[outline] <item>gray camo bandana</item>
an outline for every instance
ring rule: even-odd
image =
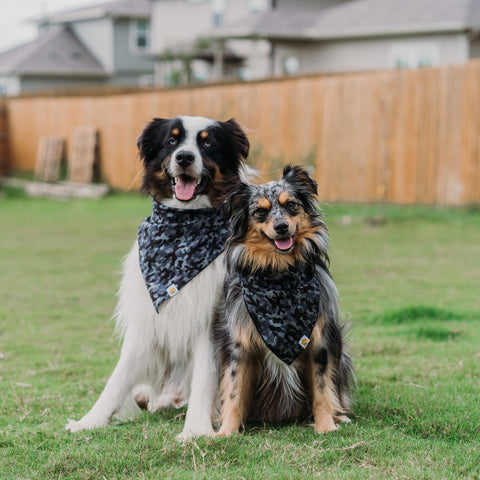
[[[139,258],[141,271],[152,301],[157,311],[162,303],[175,295],[191,280],[204,269],[224,251],[225,245],[229,232],[227,219],[216,209],[210,208],[191,210],[167,207],[153,200],[153,213],[142,222],[138,230]]]
[[[291,364],[306,347],[310,341],[310,337],[318,317],[320,309],[320,283],[313,266],[309,265],[297,265],[288,271],[280,274],[274,274],[269,271],[261,271],[254,273],[247,271],[240,271],[239,275],[245,303],[248,311],[258,331],[268,348],[279,358],[287,364]]]

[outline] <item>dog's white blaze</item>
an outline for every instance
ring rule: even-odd
[[[202,156],[197,141],[197,133],[219,123],[208,118],[197,116],[181,116],[182,123],[186,133],[185,138],[173,153],[171,157],[169,168],[170,174],[174,177],[184,172],[181,168],[180,169],[176,161],[178,152],[184,151],[188,151],[194,154],[195,158],[190,170],[192,175],[199,178],[202,174],[203,168]]]

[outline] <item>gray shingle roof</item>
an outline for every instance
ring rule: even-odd
[[[336,6],[321,10],[304,11],[284,8],[246,17],[240,21],[225,26],[215,31],[213,36],[220,38],[243,37],[254,37],[304,39],[321,39],[351,37],[361,37],[377,35],[420,33],[475,29],[480,26],[480,0],[350,0]]]
[[[72,9],[52,14],[39,20],[39,23],[61,23],[69,21],[74,21],[79,19],[109,17],[120,18],[139,18],[146,19],[150,17],[150,0],[115,0],[113,1],[104,2],[76,9]]]
[[[103,77],[107,74],[101,65],[78,39],[67,26],[52,26],[48,32],[41,34],[37,40],[9,50],[0,54],[0,73],[21,75],[53,75]]]

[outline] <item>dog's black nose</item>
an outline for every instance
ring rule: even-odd
[[[276,233],[282,235],[287,233],[289,229],[289,226],[287,222],[283,221],[280,221],[274,224],[274,229]]]
[[[184,151],[182,150],[176,154],[176,161],[181,167],[185,168],[192,164],[195,160],[195,156],[192,152],[188,151]]]

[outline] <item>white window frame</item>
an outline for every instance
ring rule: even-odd
[[[14,96],[20,94],[21,90],[21,82],[19,77],[11,76],[0,76],[0,96]]]
[[[251,13],[256,13],[265,11],[269,9],[269,4],[270,4],[269,0],[248,0],[248,8]]]
[[[390,67],[394,69],[400,69],[404,68],[411,69],[415,69],[425,67],[434,67],[440,65],[440,50],[439,45],[435,42],[409,42],[407,43],[397,43],[392,45],[390,49],[389,58]]]
[[[137,52],[144,52],[150,50],[151,40],[151,24],[149,20],[143,19],[139,19],[130,21],[130,44],[132,51]],[[139,46],[140,30],[139,26],[141,23],[147,26],[144,30],[145,39],[146,43],[145,46]]]

